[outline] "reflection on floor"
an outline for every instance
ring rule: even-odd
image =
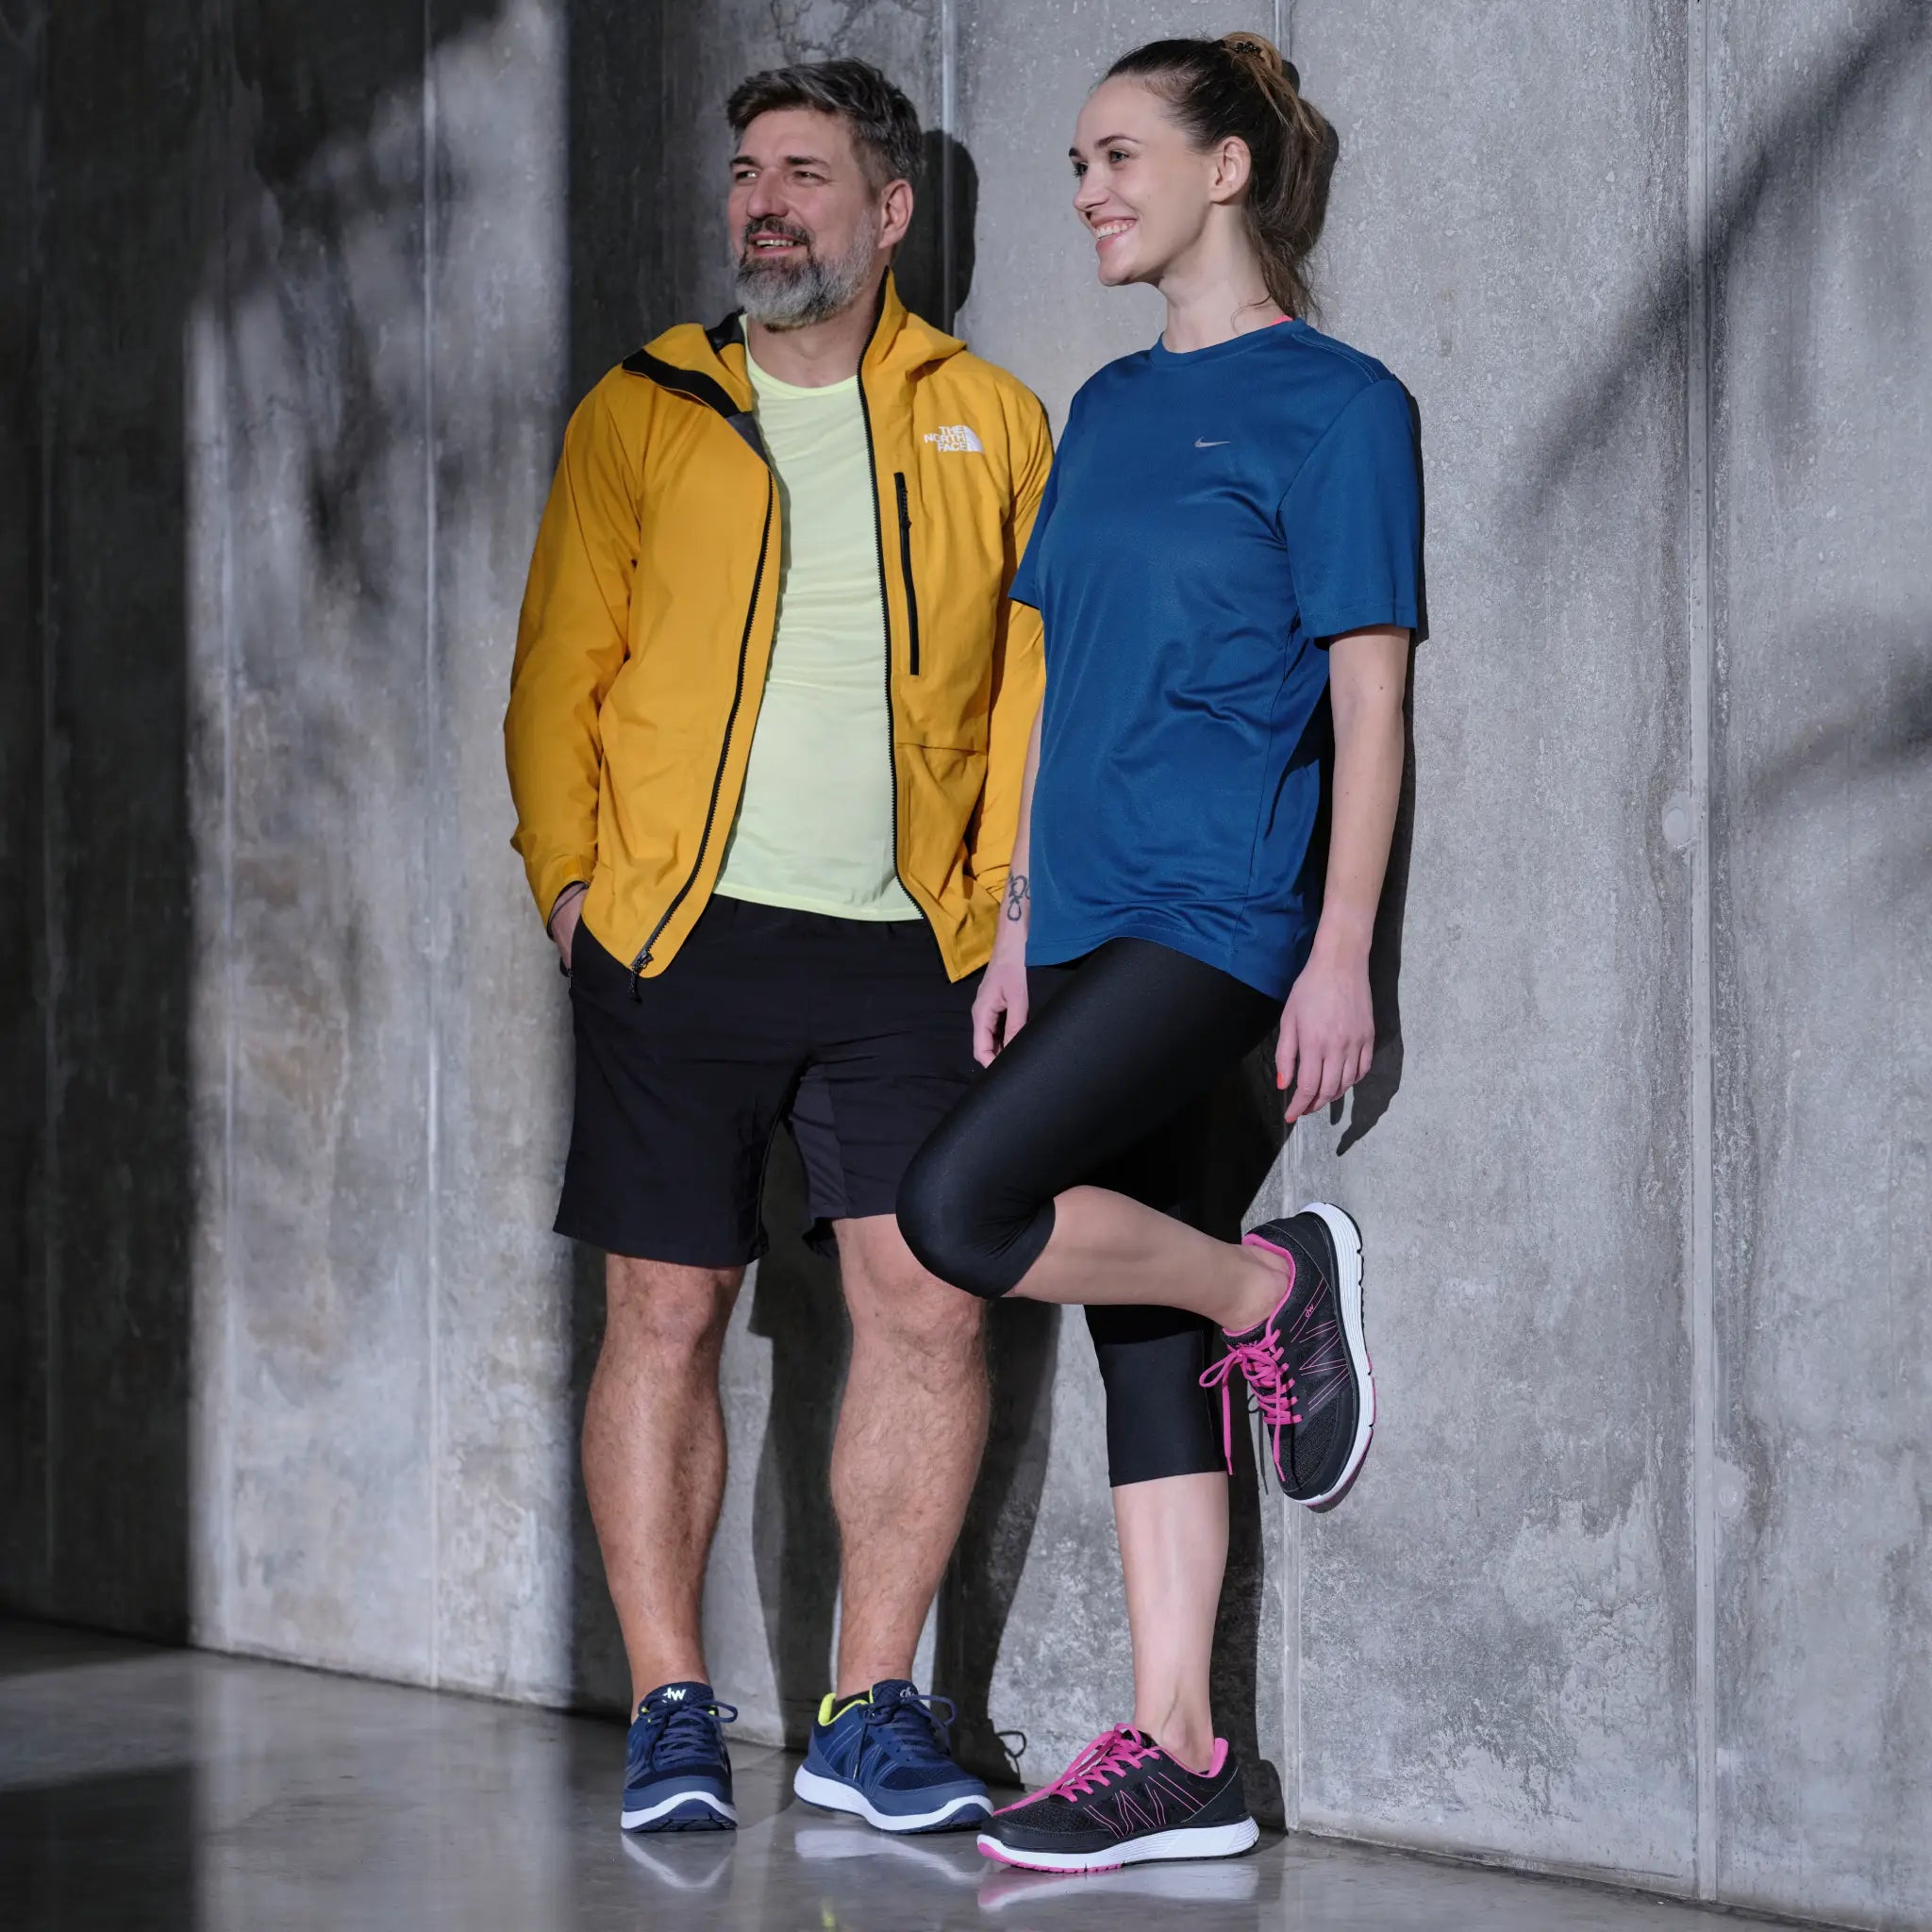
[[[1058,1932],[1133,1924],[1212,1932],[1480,1927],[1503,1932],[1711,1932],[1750,1923],[1570,1885],[1462,1869],[1301,1838],[1266,1837],[1256,1855],[1216,1864],[1153,1866],[1077,1879],[1020,1874],[981,1859],[968,1836],[898,1840],[798,1806],[790,1793],[791,1759],[762,1747],[737,1746],[739,1833],[626,1838],[615,1825],[623,1735],[614,1724],[23,1624],[0,1624],[0,1916],[12,1932],[172,1927],[253,1932],[428,1927],[769,1932],[910,1932],[985,1925]]]

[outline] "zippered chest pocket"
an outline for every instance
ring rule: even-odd
[[[921,669],[921,643],[919,612],[912,560],[911,522],[908,480],[904,472],[894,474],[896,506],[898,518],[900,556],[908,628],[908,669],[911,675],[919,675]]]

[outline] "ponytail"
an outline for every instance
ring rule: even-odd
[[[1269,295],[1287,314],[1307,316],[1313,306],[1306,266],[1323,227],[1339,142],[1331,124],[1301,92],[1299,75],[1270,40],[1255,32],[1233,32],[1219,40],[1172,39],[1149,42],[1116,60],[1107,76],[1138,79],[1161,96],[1199,148],[1228,139],[1240,138],[1250,151],[1251,177],[1241,207]]]

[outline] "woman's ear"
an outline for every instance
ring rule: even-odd
[[[1247,143],[1239,137],[1230,136],[1222,141],[1214,151],[1214,167],[1210,184],[1210,199],[1220,205],[1239,200],[1247,188],[1252,175],[1252,158]]]

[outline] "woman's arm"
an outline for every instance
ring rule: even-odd
[[[989,1065],[1004,1044],[1008,1043],[1024,1026],[1028,1013],[1025,954],[1030,908],[1030,820],[1041,738],[1041,715],[1036,711],[1026,749],[1017,825],[992,952],[974,1005],[974,1053],[979,1064]]]
[[[1335,741],[1331,829],[1324,908],[1308,959],[1291,991],[1284,1010],[1276,1058],[1277,1087],[1291,1091],[1284,1116],[1290,1123],[1333,1101],[1367,1073],[1374,1053],[1374,1026],[1368,974],[1369,953],[1393,833],[1406,752],[1403,707],[1411,635],[1406,627],[1383,626],[1344,634],[1330,641],[1330,698]]]

